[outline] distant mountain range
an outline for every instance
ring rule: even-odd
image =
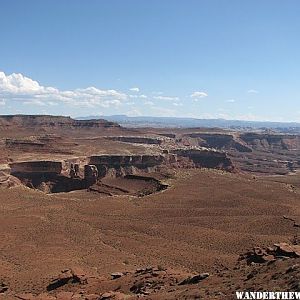
[[[105,120],[116,122],[123,126],[128,127],[172,127],[181,128],[204,127],[233,128],[231,129],[277,129],[281,131],[298,132],[300,131],[300,123],[290,122],[278,122],[256,121],[231,120],[221,119],[203,119],[189,118],[167,117],[153,117],[147,116],[131,117],[124,115],[113,115],[109,116],[89,116],[76,118],[80,120],[95,119],[107,119]]]

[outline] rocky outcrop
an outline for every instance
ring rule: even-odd
[[[208,273],[203,273],[189,277],[185,279],[180,283],[179,284],[179,285],[196,284],[205,279],[211,274]]]
[[[94,165],[85,165],[84,168],[84,178],[89,184],[90,185],[95,184],[97,180],[99,175],[97,167]]]
[[[22,182],[16,177],[8,174],[8,173],[1,171],[0,172],[0,187],[3,188],[10,188],[22,185]]]
[[[275,245],[272,247],[264,247],[266,248],[259,247],[255,247],[247,252],[243,254],[240,256],[240,260],[245,260],[248,264],[255,263],[266,263],[271,261],[275,261],[276,259],[289,258],[296,258],[300,257],[300,245],[296,245],[285,243],[284,243],[273,244]]]
[[[8,287],[7,284],[6,284],[2,281],[0,279],[0,294],[4,293],[8,291]]]
[[[83,179],[79,178],[70,178],[65,176],[52,173],[18,173],[14,175],[20,180],[22,184],[29,188],[36,189],[48,194],[53,193],[69,192],[77,190],[80,190],[88,188],[87,182]]]
[[[150,267],[136,269],[135,271],[113,272],[110,276],[95,274],[88,274],[82,270],[78,271],[71,269],[64,270],[57,276],[53,280],[46,288],[47,292],[37,295],[29,293],[16,294],[10,291],[9,295],[17,297],[14,299],[39,300],[43,299],[60,300],[69,300],[73,299],[92,300],[110,300],[138,299],[142,298],[149,299],[153,296],[157,299],[199,299],[199,297],[181,297],[176,295],[172,295],[168,298],[164,297],[178,288],[181,294],[186,288],[185,284],[196,284],[208,277],[206,273],[200,274],[196,274],[159,267]]]
[[[74,142],[70,142],[67,138],[63,138],[59,135],[55,134],[41,134],[19,138],[18,137],[12,138],[7,138],[0,141],[0,148],[2,143],[4,149],[9,153],[10,151],[22,153],[26,152],[31,153],[46,153],[44,154],[54,153],[70,155],[73,154],[79,143]],[[19,131],[23,130],[20,128],[17,128],[9,130],[11,131],[15,130]],[[37,130],[42,129],[43,132],[45,130],[42,128],[37,128]],[[30,130],[31,133],[35,130]]]
[[[157,138],[142,136],[112,136],[110,137],[106,137],[107,139],[115,141],[119,141],[129,143],[147,144],[160,145],[163,141],[163,139],[161,138]]]
[[[10,177],[16,178],[22,182],[22,184],[30,188],[37,189],[47,193],[69,192],[75,190],[83,189],[87,187],[84,179],[78,178],[70,178],[62,174],[63,163],[59,161],[28,161],[26,162],[17,162],[9,164],[11,169],[10,172],[12,176]]]
[[[134,166],[138,168],[144,168],[156,166],[162,164],[164,160],[164,156],[160,155],[99,155],[95,156],[91,156],[90,159],[89,164],[106,166],[108,167],[112,167],[116,166],[117,167],[121,167]]]
[[[29,150],[36,149],[41,149],[46,147],[46,144],[36,140],[15,139],[7,139],[6,138],[5,143],[6,148],[17,150],[15,149],[21,149],[19,150],[26,151],[28,148]]]
[[[10,289],[8,285],[0,282],[0,288],[3,287],[2,294],[5,299],[42,300],[69,300],[73,299],[98,300],[110,299],[119,300],[129,299],[133,300],[142,299],[162,299],[166,300],[181,299],[205,299],[209,300],[224,299],[236,299],[236,291],[240,293],[244,299],[253,299],[250,292],[257,291],[256,298],[262,299],[265,291],[280,291],[290,291],[281,295],[287,299],[295,299],[293,291],[299,293],[300,271],[300,257],[279,254],[272,259],[261,263],[252,261],[248,263],[243,259],[239,260],[233,267],[224,265],[221,258],[215,263],[211,273],[199,273],[193,273],[180,270],[174,270],[160,266],[156,267],[149,266],[128,271],[119,270],[111,274],[99,273],[89,269],[90,274],[86,271],[70,269],[64,270],[49,283],[45,282],[45,290],[49,290],[36,295],[31,289],[18,294]],[[276,292],[272,296],[268,298],[276,299]],[[255,251],[260,255],[259,248]]]
[[[14,162],[9,164],[11,175],[2,176],[1,185],[9,187],[17,185],[21,182],[25,186],[48,193],[68,192],[76,190],[87,189],[109,195],[124,193],[132,194],[142,196],[166,189],[168,187],[154,178],[141,176],[143,174],[165,170],[169,168],[185,167],[190,168],[211,168],[229,171],[235,170],[232,163],[225,152],[203,148],[184,148],[171,151],[163,151],[165,154],[123,155],[110,155],[106,154],[93,156],[86,158],[80,158],[76,157],[61,161],[30,161]],[[108,185],[101,182],[104,178],[118,178],[120,177],[132,180],[121,183],[137,187],[127,190],[120,187]]]
[[[214,148],[220,150],[236,150],[240,152],[251,152],[252,150],[244,141],[240,140],[234,136],[230,134],[212,133],[190,133],[192,134],[187,134],[183,136],[198,140],[198,145],[204,147],[210,148]]]
[[[62,162],[56,161],[26,161],[24,162],[20,162],[10,163],[9,165],[11,169],[11,173],[12,175],[25,173],[26,174],[60,174],[62,170]]]
[[[200,167],[207,168],[211,168],[229,171],[233,171],[234,167],[232,162],[225,152],[209,149],[192,149],[185,148],[183,149],[178,149],[172,150],[172,153],[174,153],[179,157],[185,157],[192,161],[195,167],[202,168]]]
[[[10,163],[12,176],[7,173],[0,174],[0,187],[12,187],[18,185],[24,185],[29,188],[36,189],[48,194],[53,193],[67,192],[85,189],[90,192],[95,192],[109,196],[127,194],[141,197],[147,195],[166,189],[167,185],[152,177],[132,175],[144,171],[149,171],[149,167],[161,162],[160,156],[147,156],[138,158],[134,157],[118,156],[118,159],[114,156],[107,160],[98,161],[99,165],[87,164],[83,164],[84,173],[80,172],[80,167],[79,163],[74,163],[75,159],[71,163],[67,162],[45,161],[38,161]],[[120,178],[112,182],[103,183],[104,177],[114,179]],[[140,170],[129,164],[132,162],[139,163]]]
[[[287,150],[300,149],[300,136],[298,135],[278,134],[274,134],[266,133],[268,134],[254,133],[245,133],[240,135],[241,140],[242,140],[248,144],[248,145],[254,149],[259,150],[268,150],[266,151],[275,150]]]
[[[51,291],[68,284],[77,284],[75,283],[81,284],[85,284],[87,281],[87,276],[84,271],[78,268],[74,268],[76,269],[68,269],[64,270],[55,278],[52,281],[47,287],[47,291]]]
[[[176,138],[176,134],[174,133],[161,133],[158,135],[172,139],[175,139]]]
[[[98,155],[96,156],[91,156],[89,160],[89,164],[97,167],[99,173],[99,177],[104,177],[110,174],[113,176],[124,176],[130,174],[134,174],[136,169],[139,170],[148,171],[152,168],[159,166],[165,162],[165,157],[162,155]]]

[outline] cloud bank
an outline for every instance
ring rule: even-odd
[[[0,97],[2,105],[6,100],[19,101],[25,104],[35,104],[41,106],[48,106],[58,105],[61,103],[77,106],[93,107],[98,106],[102,107],[117,106],[127,99],[127,95],[121,92],[114,90],[102,90],[95,87],[89,87],[81,89],[68,90],[64,91],[58,89],[54,87],[46,87],[41,85],[36,81],[22,75],[14,73],[10,75],[6,75],[4,72],[0,72]]]

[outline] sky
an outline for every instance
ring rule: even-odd
[[[300,121],[300,0],[102,0],[8,0],[0,3],[0,114],[43,114],[66,115],[74,117],[95,115],[164,116],[272,121]]]

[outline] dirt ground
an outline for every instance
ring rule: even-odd
[[[1,210],[0,219],[0,276],[13,291],[39,293],[43,291],[51,279],[63,269],[75,267],[82,267],[96,273],[105,274],[121,270],[129,271],[148,265],[159,265],[183,270],[199,272],[212,272],[218,263],[229,267],[235,263],[239,254],[256,245],[269,245],[276,242],[286,242],[299,233],[299,229],[283,216],[300,216],[299,191],[290,190],[287,184],[275,182],[261,178],[257,179],[248,175],[234,174],[211,170],[182,170],[177,172],[175,178],[169,180],[170,188],[162,192],[141,198],[126,196],[106,197],[80,191],[48,195],[23,187],[18,187],[3,191],[0,195]]]

